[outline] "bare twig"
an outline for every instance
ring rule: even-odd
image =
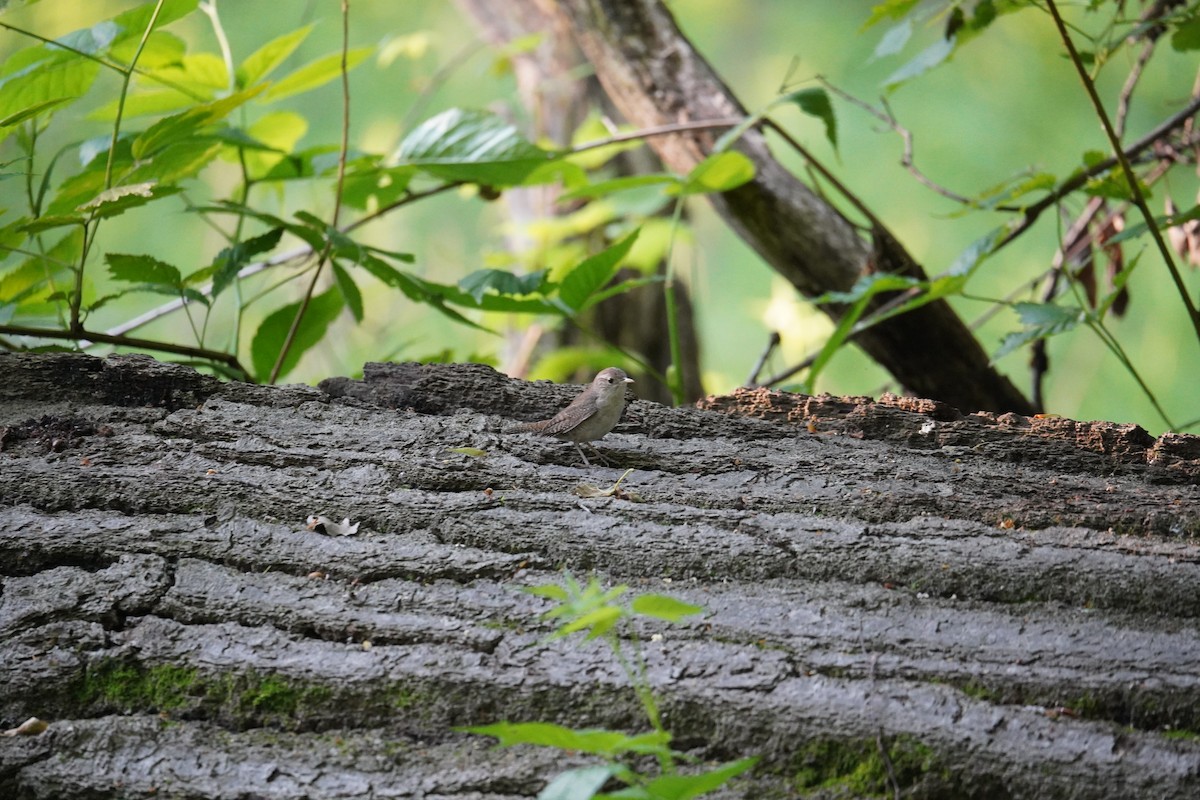
[[[338,167],[331,227],[337,228],[339,221],[345,182],[346,160],[349,143],[350,109],[350,90],[348,73],[349,25],[349,0],[341,0],[341,12],[343,25],[340,67],[342,88],[342,134],[338,162]],[[330,238],[326,243],[306,292],[300,303],[269,376],[268,383],[275,384],[287,356],[293,344],[304,315],[311,301],[325,264],[329,260],[333,247],[333,242]]]
[[[823,77],[818,76],[819,82],[828,90],[836,94],[844,100],[862,109],[885,124],[902,139],[903,145],[901,164],[918,182],[937,193],[965,205],[973,204],[970,199],[936,183],[922,172],[915,164],[913,138],[911,132],[899,123],[885,100],[881,100],[883,111],[839,88]]]
[[[781,337],[778,331],[772,331],[768,339],[768,343],[759,357],[746,381],[746,386],[758,386],[757,380],[767,361],[781,342]]]
[[[8,325],[0,326],[6,334],[36,338],[72,340],[84,338],[97,342],[143,350],[152,350],[171,353],[225,364],[232,370],[249,380],[249,374],[241,365],[235,355],[207,349],[121,336],[114,336],[101,332],[90,332],[83,329],[76,331],[58,329]]]

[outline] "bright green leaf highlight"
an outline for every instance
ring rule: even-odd
[[[632,610],[637,614],[665,620],[671,622],[678,622],[688,616],[703,612],[703,607],[687,603],[666,595],[656,594],[643,594],[635,597],[631,603]]]
[[[689,173],[680,192],[686,195],[714,192],[723,192],[732,190],[752,180],[755,174],[755,167],[748,157],[738,151],[726,151],[708,156]]]
[[[255,84],[270,74],[287,59],[312,31],[314,26],[310,24],[275,38],[261,47],[245,59],[236,71],[237,85],[242,88]]]
[[[554,155],[537,147],[520,136],[516,128],[494,114],[475,110],[451,109],[424,122],[406,136],[396,153],[397,161],[416,166],[437,177],[447,180],[498,186],[517,186],[534,170],[552,160]]]
[[[340,76],[342,53],[332,53],[298,69],[276,83],[272,84],[262,99],[267,102],[273,102],[289,96],[312,90]],[[359,47],[346,52],[347,71],[351,70],[361,63],[372,54],[374,47]]]

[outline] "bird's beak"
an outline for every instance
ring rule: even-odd
[[[635,382],[632,378],[626,377],[623,382],[626,383],[633,383]]]

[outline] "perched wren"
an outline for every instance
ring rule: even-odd
[[[552,418],[545,420],[520,424],[516,430],[544,434],[574,443],[585,465],[591,466],[579,443],[599,440],[615,427],[625,407],[625,385],[634,382],[620,368],[610,367],[601,371],[587,387],[566,407]]]

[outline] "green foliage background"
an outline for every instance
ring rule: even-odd
[[[916,162],[935,182],[972,196],[1031,166],[1063,177],[1081,163],[1084,151],[1109,149],[1047,14],[1028,10],[1003,17],[946,63],[887,95],[896,116],[914,135]],[[452,107],[502,108],[518,121],[523,117],[504,58],[483,47],[453,2],[384,2],[352,2],[349,45],[379,48],[351,73],[353,147],[387,154],[423,119]],[[876,101],[888,76],[942,32],[938,25],[916,30],[913,42],[899,56],[871,57],[886,25],[862,31],[874,2],[823,3],[759,0],[750,5],[716,0],[679,0],[670,5],[680,24],[751,110],[776,98],[782,83],[821,76],[862,99]],[[774,328],[784,335],[773,365],[780,369],[817,349],[832,328],[824,315],[802,301],[697,199],[690,202],[693,234],[681,238],[674,251],[698,308],[707,389],[722,392],[741,383]],[[960,206],[920,185],[900,166],[901,141],[866,115],[835,99],[840,148],[832,151],[820,121],[791,109],[776,116],[882,217],[932,276],[945,269],[971,243],[1003,220],[988,211],[959,215]],[[363,284],[364,322],[358,325],[344,312],[333,322],[323,345],[306,353],[287,380],[308,381],[356,371],[365,359],[498,359],[505,341],[459,324],[368,279]],[[505,264],[504,210],[464,189],[416,203],[362,229],[361,242],[416,255],[415,273],[450,285],[477,269]],[[1197,419],[1197,342],[1157,255],[1148,251],[1132,279],[1130,312],[1111,326],[1143,376],[1176,421]],[[1158,433],[1164,424],[1131,378],[1086,329],[1051,338],[1047,410],[1067,416],[1135,421]],[[342,23],[334,0],[279,4],[246,0],[217,5],[236,64],[273,37],[312,23],[314,30],[275,77],[340,48]],[[158,218],[132,213],[110,220],[102,229],[96,252],[143,253],[192,269],[206,263],[225,243],[197,215],[159,212]],[[1195,54],[1160,46],[1139,89],[1129,121],[1130,138],[1135,138],[1186,102],[1197,67]],[[1048,213],[1038,227],[988,262],[968,287],[971,295],[999,298],[1045,271],[1061,234]],[[52,38],[101,21],[136,4],[111,0],[45,0],[5,10],[3,22]],[[339,140],[341,89],[334,80],[274,108],[247,107],[252,117],[285,108],[306,120],[296,147]],[[888,377],[852,347],[841,350],[816,388],[837,393],[878,394]],[[327,221],[334,213],[328,180],[276,188],[282,208],[305,209]],[[1152,207],[1161,214],[1165,193],[1184,209],[1196,205],[1196,174],[1180,170],[1154,189]],[[218,52],[219,45],[205,16],[195,12],[169,28],[195,50]],[[111,132],[111,124],[99,119],[51,127],[45,153],[65,143]],[[126,295],[96,311],[99,329],[145,310],[145,295]],[[1127,48],[1099,76],[1100,95],[1111,104],[1136,52]],[[137,332],[140,337],[182,341],[191,335],[185,316],[176,313]],[[1014,313],[1001,310],[978,333],[987,351],[996,352],[1003,335],[1021,327]],[[109,102],[119,88],[117,77],[102,70],[97,86],[70,118]],[[217,162],[202,174],[217,198],[237,180],[233,163]],[[1026,388],[1028,350],[1005,356],[999,364]],[[285,298],[255,304],[243,324],[252,332]],[[954,298],[953,303],[968,321],[988,312],[990,303]],[[31,43],[19,34],[0,30],[0,58]],[[17,180],[0,181],[0,208],[18,205]],[[776,153],[802,175],[806,165],[781,146]],[[1071,19],[1086,30],[1098,21],[1073,7]],[[0,163],[16,157],[10,137],[0,149]],[[187,198],[196,206],[208,201],[200,187]],[[1190,268],[1185,275],[1194,297],[1200,281]],[[1127,258],[1148,245],[1141,239],[1128,244]],[[232,319],[218,315],[211,325],[232,325]]]

